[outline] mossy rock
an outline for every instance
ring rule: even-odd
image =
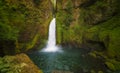
[[[120,44],[120,38],[117,38],[120,36],[119,31],[120,33],[120,27],[116,27],[118,28],[112,30],[110,34],[110,41],[108,49],[109,55],[112,54],[114,54],[116,56],[120,56],[120,47],[119,42]]]
[[[97,57],[96,53],[92,52],[90,53],[89,54],[89,55],[95,58],[97,58]]]
[[[91,70],[90,73],[96,73],[96,71],[95,70]]]
[[[102,71],[98,71],[98,73],[105,73]]]
[[[23,54],[18,54],[20,55],[10,56],[6,56],[0,59],[0,73],[32,73],[30,72],[35,73],[43,73],[42,70],[41,70],[35,65],[34,64],[29,58],[27,55]]]
[[[115,66],[113,66],[115,65],[109,62],[104,63],[106,64],[108,68],[114,71],[116,70]]]

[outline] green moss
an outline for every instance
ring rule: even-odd
[[[107,22],[100,24],[100,26],[98,26],[102,29],[100,29],[101,31],[99,35],[100,40],[103,41],[108,51],[108,54],[111,56],[120,55],[119,52],[120,52],[119,49],[120,48],[118,43],[120,43],[120,39],[118,38],[120,35],[119,36],[120,28],[119,26],[120,20],[119,16],[114,16],[114,17],[107,21]]]
[[[118,70],[120,70],[120,62],[115,60],[116,59],[107,59],[107,61],[113,64],[115,68],[116,72]]]
[[[89,53],[89,55],[95,58],[97,58],[97,56],[94,52],[90,52],[92,53]]]
[[[51,0],[51,1],[53,5],[54,9],[56,9],[56,0]]]
[[[57,24],[57,43],[59,44],[64,43],[68,42],[67,43],[71,42],[74,38],[71,39],[71,38],[74,34],[74,30],[72,29],[70,29],[70,23],[71,23],[73,19],[72,14],[73,4],[71,0],[65,1],[66,3],[65,5],[63,2],[63,6],[65,6],[61,8],[65,10],[58,10],[57,15],[56,13],[56,18],[57,22],[56,20]],[[62,7],[61,6],[62,1],[58,1],[58,5],[57,3],[58,7]],[[64,13],[64,17],[63,15]]]
[[[112,30],[110,34],[110,42],[108,48],[109,55],[112,54],[117,55],[115,56],[120,56],[120,48],[119,44],[120,42],[120,38],[117,38],[120,36],[119,31],[120,33],[120,27],[116,27],[118,28]]]
[[[99,29],[101,28],[97,27],[93,27],[89,29],[88,29],[85,35],[86,39],[89,39],[95,41],[99,41],[98,35],[99,35],[100,30]]]
[[[104,52],[100,52],[95,51],[91,53],[94,53],[99,56],[103,57],[105,61],[105,65],[111,70],[116,71],[118,70],[119,72],[120,68],[120,61],[116,60],[116,58],[111,57],[107,55],[105,51]],[[97,58],[99,58],[98,56]]]
[[[107,51],[110,57],[111,56],[116,56],[120,55],[119,53],[120,51],[119,52],[120,45],[119,47],[120,39],[118,38],[120,35],[119,36],[120,29],[119,24],[120,26],[119,22],[120,24],[120,17],[119,16],[115,16],[113,17],[109,20],[105,22],[99,24],[99,25],[92,27],[88,29],[87,30],[86,35],[85,33],[85,38],[89,40],[96,41],[100,41],[104,43],[106,50],[105,48],[105,52],[107,49]]]
[[[35,47],[35,45],[39,43],[39,45],[43,45],[44,40],[46,40],[47,39],[48,25],[51,18],[52,17],[51,6],[50,0],[42,1],[38,0],[34,1],[30,0],[29,1],[9,0],[1,0],[0,3],[0,42],[1,40],[0,44],[3,50],[4,54],[9,54],[9,50],[10,51],[12,50],[11,54],[25,51],[30,49],[34,47]],[[41,3],[36,3],[36,2],[40,2]],[[6,41],[9,41],[7,44]]]
[[[106,64],[108,68],[115,71],[116,70],[114,64],[113,64],[109,62],[104,63]]]
[[[25,72],[30,73],[32,73],[30,72],[35,73],[43,73],[41,69],[40,71],[31,61],[25,54],[19,54],[21,55],[11,56],[6,56],[0,59],[0,63],[1,61],[0,66],[0,73],[27,73]]]
[[[102,71],[98,71],[98,73],[105,73]]]
[[[116,0],[111,2],[108,2],[103,0],[96,1],[95,3],[93,3],[93,4],[87,7],[87,6],[85,8],[81,6],[81,7],[77,7],[80,8],[80,11],[79,10],[77,12],[75,11],[75,8],[74,8],[74,3],[71,3],[71,1],[65,1],[65,3],[64,3],[62,1],[60,2],[58,1],[58,12],[57,12],[57,16],[56,17],[57,18],[57,29],[59,29],[57,30],[57,34],[59,34],[57,35],[57,41],[58,43],[62,43],[63,40],[65,42],[66,41],[66,42],[78,42],[80,44],[81,42],[83,42],[83,36],[85,36],[85,38],[87,38],[89,40],[89,39],[94,41],[101,41],[101,40],[104,41],[104,43],[106,43],[105,46],[108,47],[108,42],[106,41],[107,38],[106,38],[107,34],[106,35],[101,35],[101,32],[102,34],[105,34],[106,33],[109,32],[109,28],[111,28],[111,26],[114,27],[114,26],[110,25],[107,24],[109,21],[107,23],[103,23],[105,20],[109,20],[111,18],[112,15],[116,10],[117,7],[116,7],[117,1]],[[79,19],[79,22],[76,22],[76,17],[73,16],[75,14],[74,11],[76,12],[76,15],[79,15],[80,14],[80,16],[78,18]],[[104,28],[106,29],[105,32],[102,31],[104,30]],[[114,21],[114,16],[112,21]],[[99,40],[99,35],[101,35]],[[97,25],[97,26],[93,26],[93,25]],[[63,6],[60,5],[63,4]],[[64,16],[62,16],[64,14]],[[99,24],[98,26],[97,24]],[[68,32],[68,34],[66,34]],[[72,37],[74,37],[73,39]],[[108,23],[111,24],[111,23]],[[72,37],[69,36],[72,36]],[[64,9],[62,10],[62,9]],[[78,14],[78,13],[80,13]],[[100,24],[100,23],[102,23]],[[103,24],[105,24],[103,25]],[[106,32],[106,31],[108,31]],[[81,1],[82,2],[82,1]],[[112,7],[112,8],[111,7]],[[76,8],[77,9],[77,8]],[[67,10],[68,9],[68,10]],[[93,26],[93,27],[92,26]],[[108,29],[107,29],[108,28]],[[102,32],[103,32],[103,33]],[[104,38],[105,37],[105,38]],[[68,38],[68,39],[67,39]]]
[[[90,73],[96,73],[96,71],[95,70],[91,70]]]
[[[74,20],[76,18],[74,18],[71,10],[70,12],[65,9],[65,11],[59,10],[57,13],[56,19],[57,21],[57,43],[59,44],[66,43],[70,44],[69,43],[75,44],[79,43],[79,45],[82,41],[81,42],[82,38],[82,34],[84,30],[79,31],[81,30],[79,29],[83,29],[80,25],[79,27],[78,21],[74,22]],[[74,23],[75,24],[71,24],[73,21]],[[71,9],[73,8],[71,7],[70,7]],[[64,15],[64,16],[61,15],[65,14]]]
[[[26,47],[27,45],[26,50],[32,49],[30,48],[33,48],[37,41],[39,36],[41,35],[37,34],[36,34],[34,38],[31,42],[26,45]]]
[[[18,30],[14,29],[10,26],[6,24],[2,23],[0,23],[0,29],[1,27],[0,32],[0,40],[16,40],[18,35]]]
[[[61,41],[67,37],[67,35],[70,36],[69,35],[69,31],[66,35],[66,31],[68,30],[70,23],[71,19],[71,15],[66,12],[62,11],[59,11],[57,14],[56,19],[58,20],[56,21],[57,27],[57,43],[60,43],[64,41]],[[63,12],[64,14],[65,12],[65,16],[63,17],[61,16]],[[66,37],[64,37],[65,35]],[[70,19],[67,19],[68,18]]]
[[[85,1],[85,4],[89,4],[91,5],[84,6],[86,5],[82,5],[82,0],[80,5],[79,2],[75,1],[72,4],[68,1],[58,0],[58,10],[56,18],[57,18],[57,42],[61,44],[62,43],[68,43],[72,44],[74,43],[78,45],[79,43],[79,45],[83,44],[88,47],[92,49],[98,50],[95,52],[90,53],[91,56],[99,58],[99,56],[103,57],[105,61],[105,63],[108,67],[110,69],[116,71],[116,70],[120,70],[119,66],[120,56],[120,45],[119,47],[120,39],[120,33],[119,35],[120,29],[120,1],[118,0],[98,0],[91,4],[87,2],[89,2],[90,1]],[[79,5],[79,7],[73,7],[77,5]],[[98,73],[102,73],[102,71],[98,71]],[[77,3],[76,5],[74,4]],[[83,3],[84,4],[84,0]],[[78,12],[77,10],[78,8]],[[79,17],[76,17],[77,16]]]

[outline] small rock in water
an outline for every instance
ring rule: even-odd
[[[72,73],[74,72],[67,71],[57,70],[53,70],[52,73]]]

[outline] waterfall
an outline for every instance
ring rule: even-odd
[[[52,47],[56,45],[56,19],[54,17],[50,24],[49,29],[49,33],[47,46],[50,47]]]
[[[46,47],[41,51],[44,52],[54,52],[61,51],[58,49],[60,48],[56,46],[56,19],[54,17],[50,23],[49,27],[49,31],[48,35],[49,33],[48,37],[48,41]]]

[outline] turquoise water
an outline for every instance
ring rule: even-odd
[[[99,59],[94,58],[88,54],[89,52],[89,50],[85,49],[76,49],[70,48],[72,49],[65,48],[63,49],[67,49],[63,51],[65,52],[32,52],[28,54],[29,56],[38,67],[43,70],[44,73],[53,73],[51,72],[55,70],[62,71],[69,71],[75,73],[89,73],[94,70],[95,71],[97,72],[95,73],[98,73],[98,71],[103,71],[104,73],[108,73],[109,71],[103,63],[104,60],[102,59],[103,58]]]

